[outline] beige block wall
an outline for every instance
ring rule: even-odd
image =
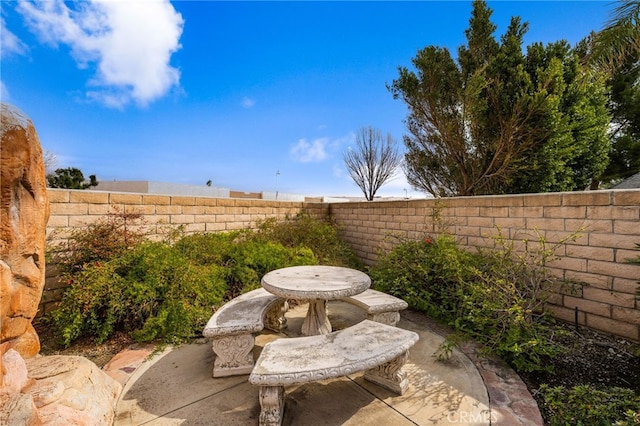
[[[257,221],[270,217],[294,216],[304,208],[312,214],[326,216],[329,208],[326,204],[250,199],[218,198],[106,192],[99,191],[48,189],[51,214],[47,228],[47,236],[50,244],[63,242],[74,229],[80,229],[110,213],[141,213],[143,226],[152,238],[160,238],[170,229],[181,225],[187,233],[227,231],[253,227]]]
[[[256,220],[297,214],[303,209],[320,218],[329,214],[342,226],[341,235],[367,264],[373,265],[380,249],[389,250],[402,238],[418,239],[444,232],[452,234],[461,245],[469,248],[490,246],[499,226],[503,235],[515,241],[535,237],[537,231],[549,242],[556,242],[579,230],[580,237],[558,252],[562,257],[552,265],[552,271],[562,277],[587,283],[570,292],[558,289],[548,309],[560,319],[573,322],[576,315],[580,324],[640,341],[640,301],[634,296],[640,280],[640,266],[627,264],[626,259],[640,255],[634,245],[640,242],[640,190],[630,190],[452,198],[442,199],[339,203],[318,203],[222,198],[170,196],[48,189],[51,211],[47,232],[51,242],[61,242],[73,228],[80,228],[115,210],[142,213],[148,232],[159,238],[169,229],[182,225],[187,232],[217,232],[254,227]],[[43,295],[42,311],[53,308],[61,290],[53,277],[45,287],[53,293]]]
[[[201,232],[221,232],[255,227],[256,221],[271,217],[279,217],[294,216],[304,209],[311,215],[327,217],[329,208],[328,204],[284,201],[272,201],[257,199],[241,199],[141,194],[78,190],[48,189],[51,214],[47,227],[48,245],[63,244],[73,230],[81,229],[111,213],[120,212],[141,214],[144,229],[152,239],[160,239],[170,230],[180,226],[188,233]],[[59,281],[56,268],[48,267],[45,287],[39,309],[39,316],[55,309],[66,284]]]
[[[634,245],[640,242],[640,190],[612,190],[608,191],[471,197],[386,202],[331,204],[330,213],[343,228],[341,236],[353,246],[360,258],[370,265],[374,264],[380,250],[389,250],[402,238],[418,239],[443,233],[453,234],[460,244],[470,249],[490,246],[494,243],[490,236],[496,236],[500,227],[502,235],[519,244],[522,239],[537,240],[537,233],[549,243],[555,243],[578,231],[578,238],[556,251],[560,258],[551,265],[554,273],[562,277],[584,283],[569,289],[560,289],[554,294],[548,307],[555,316],[563,320],[574,322],[576,315],[580,324],[635,340],[640,340],[640,301],[636,296],[640,274],[640,266],[628,264],[625,260],[640,256]]]

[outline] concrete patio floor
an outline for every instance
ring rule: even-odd
[[[286,387],[286,404],[284,425],[359,425],[387,426],[392,425],[543,425],[537,405],[518,376],[501,362],[478,355],[477,349],[472,343],[454,350],[450,359],[444,363],[436,361],[433,353],[443,341],[445,332],[418,312],[405,311],[398,326],[418,333],[421,339],[410,351],[406,368],[410,384],[406,394],[399,396],[363,379],[362,374],[314,383]],[[124,388],[117,405],[115,425],[257,425],[260,409],[257,388],[248,382],[248,375],[220,378],[211,377],[214,355],[208,342],[202,338],[201,342],[168,349],[147,358],[151,350],[126,351],[116,356],[104,369],[121,382]],[[265,332],[256,338],[255,358],[265,343],[275,339],[298,336],[307,305],[292,307],[287,313],[288,327],[283,334]],[[330,301],[328,310],[333,329],[341,329],[364,319],[362,312],[350,304]]]

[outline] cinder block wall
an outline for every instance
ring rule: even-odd
[[[635,340],[640,340],[640,301],[635,295],[640,279],[640,266],[627,263],[626,259],[640,256],[640,251],[635,249],[635,244],[640,242],[640,190],[612,190],[564,193],[450,198],[435,200],[416,200],[385,202],[336,203],[330,205],[330,213],[343,228],[342,237],[352,245],[360,257],[369,265],[374,263],[380,250],[388,250],[399,242],[398,238],[422,238],[444,232],[452,234],[460,244],[469,248],[491,246],[499,227],[503,236],[513,240],[516,246],[524,239],[537,239],[537,233],[552,245],[578,230],[578,239],[561,247],[556,253],[561,257],[549,266],[556,275],[587,284],[562,288],[552,295],[548,309],[558,318],[572,322],[577,318],[579,324]]]
[[[47,230],[51,242],[63,240],[72,229],[84,226],[113,211],[142,213],[148,232],[159,237],[168,229],[182,224],[186,232],[216,232],[252,227],[258,219],[295,215],[303,209],[317,217],[331,215],[342,226],[341,235],[367,264],[374,264],[380,249],[389,250],[402,238],[421,238],[443,232],[452,233],[459,243],[468,248],[490,246],[499,226],[504,236],[517,241],[534,238],[536,231],[551,244],[579,230],[579,238],[565,246],[557,254],[561,257],[551,265],[552,271],[559,276],[583,282],[588,285],[558,290],[552,297],[549,310],[560,319],[572,322],[577,314],[579,324],[640,341],[640,301],[634,296],[640,280],[640,266],[628,264],[625,259],[640,256],[640,251],[634,250],[636,243],[640,243],[640,190],[620,190],[502,196],[464,197],[435,200],[419,200],[343,203],[317,203],[220,198],[168,196],[49,189],[51,215]],[[41,306],[42,313],[52,309],[62,290],[55,276],[49,276]]]
[[[186,233],[205,232],[218,232],[253,228],[257,221],[270,217],[279,217],[294,216],[304,209],[309,214],[320,217],[327,217],[329,208],[328,204],[285,201],[272,201],[256,199],[244,199],[162,195],[76,190],[47,189],[51,213],[47,228],[48,245],[63,243],[74,229],[80,229],[112,212],[141,213],[143,226],[151,239],[161,239],[170,229],[182,226]],[[59,281],[55,265],[48,265],[45,287],[39,309],[39,316],[56,308],[66,284]]]

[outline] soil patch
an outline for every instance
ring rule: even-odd
[[[640,395],[640,344],[629,341],[616,336],[612,336],[582,327],[576,328],[571,325],[561,323],[556,325],[557,335],[556,340],[564,348],[564,352],[551,361],[554,373],[520,373],[521,377],[536,400],[544,419],[546,415],[544,403],[538,391],[542,383],[552,387],[561,386],[568,388],[580,385],[589,385],[598,389],[610,387],[618,387],[631,389]]]

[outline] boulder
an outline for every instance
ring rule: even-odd
[[[121,385],[109,376],[92,362],[85,358],[76,356],[45,356],[26,360],[30,378],[35,379],[35,383],[27,388],[25,392],[30,395],[37,409],[38,415],[45,425],[112,425],[117,400],[122,389]]]
[[[58,425],[71,426],[109,425],[113,423],[115,408],[122,386],[86,358],[75,356],[39,356],[24,360],[14,349],[9,349],[2,357],[6,371],[3,386],[0,386],[0,424],[5,425],[36,426],[41,425],[54,426]]]
[[[45,173],[42,151],[36,131],[30,119],[21,111],[15,107],[3,103],[1,107],[0,128],[0,327],[0,343],[8,345],[26,358],[35,356],[40,350],[39,338],[32,325],[32,321],[36,314],[44,286],[46,225],[49,217],[49,207],[47,198]]]
[[[43,424],[50,426],[63,425],[112,425],[117,398],[123,387],[86,358],[71,356],[37,356],[40,349],[39,339],[32,325],[43,290],[45,279],[45,258],[46,226],[49,216],[45,173],[42,151],[34,126],[24,113],[12,106],[2,104],[0,122],[0,386],[0,425],[37,426]]]

